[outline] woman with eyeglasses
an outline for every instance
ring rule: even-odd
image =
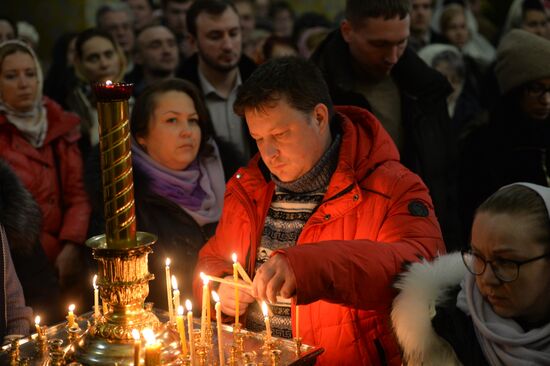
[[[546,186],[550,186],[550,40],[519,29],[508,32],[499,45],[495,70],[501,93],[500,97],[488,115],[485,123],[473,129],[464,139],[464,143],[461,147],[461,163],[459,187],[462,215],[466,233],[469,229],[475,209],[488,197],[500,187],[514,182],[525,181]]]
[[[431,263],[425,262],[413,264],[395,285],[400,291],[393,304],[392,321],[407,365],[492,365],[550,365],[550,188],[528,183],[515,183],[500,189],[479,206],[473,223],[470,249],[439,257]]]

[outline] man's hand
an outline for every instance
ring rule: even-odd
[[[229,284],[221,283],[218,289],[218,294],[220,298],[221,306],[221,311],[225,314],[231,316],[236,316],[235,301],[235,287]],[[239,315],[242,315],[246,310],[249,304],[255,301],[255,300],[250,291],[241,287],[239,289]],[[224,278],[230,281],[234,280],[232,276],[228,276]],[[249,284],[241,280],[238,281],[243,284]]]
[[[80,256],[79,249],[76,244],[71,243],[67,242],[57,257],[55,262],[55,266],[58,272],[59,276],[60,285],[63,287],[69,286],[76,281],[82,269],[82,265]]]
[[[259,268],[253,281],[253,293],[254,297],[274,303],[277,302],[277,295],[279,294],[285,298],[291,298],[296,293],[296,280],[294,272],[289,263],[287,258],[283,255],[276,254],[263,264]]]

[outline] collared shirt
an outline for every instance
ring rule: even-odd
[[[236,81],[234,86],[227,98],[221,96],[211,83],[204,76],[199,69],[198,71],[199,80],[204,94],[205,101],[211,117],[214,130],[216,136],[228,142],[232,143],[235,147],[243,156],[247,161],[250,157],[250,149],[247,140],[246,131],[242,118],[235,114],[233,110],[233,106],[236,99],[238,87],[242,84],[240,72],[238,72]]]

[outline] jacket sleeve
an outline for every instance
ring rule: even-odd
[[[61,242],[69,241],[74,243],[81,244],[86,240],[87,233],[91,210],[91,206],[84,188],[83,177],[83,163],[77,141],[80,136],[78,131],[73,131],[69,136],[65,138],[58,151],[60,160],[59,165],[61,170],[62,188],[61,197],[64,209],[62,226],[60,232],[59,238]]]
[[[306,304],[319,300],[323,300],[365,310],[371,310],[390,307],[396,291],[391,287],[395,277],[402,269],[406,263],[424,258],[430,259],[445,252],[445,248],[427,189],[417,176],[410,174],[405,174],[397,185],[391,197],[377,240],[328,241],[301,245],[279,251],[287,258],[296,275],[298,304]]]

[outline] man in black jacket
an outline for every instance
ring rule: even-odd
[[[243,158],[241,163],[245,164],[256,150],[255,145],[250,137],[246,126],[242,119],[233,112],[233,104],[236,98],[237,89],[255,68],[254,62],[242,54],[242,40],[240,20],[236,8],[230,0],[202,0],[194,2],[187,13],[187,27],[191,43],[197,47],[197,53],[185,62],[178,76],[191,81],[202,91],[212,120],[215,136],[234,145]]]
[[[429,67],[407,46],[410,22],[410,0],[388,1],[347,0],[345,18],[340,27],[328,36],[311,58],[323,71],[335,104],[360,106],[368,109],[380,120],[395,142],[400,152],[402,163],[422,178],[429,189],[448,249],[456,249],[462,246],[462,233],[457,212],[455,142],[450,133],[450,120],[447,110],[446,97],[451,91],[451,87],[442,75]]]

